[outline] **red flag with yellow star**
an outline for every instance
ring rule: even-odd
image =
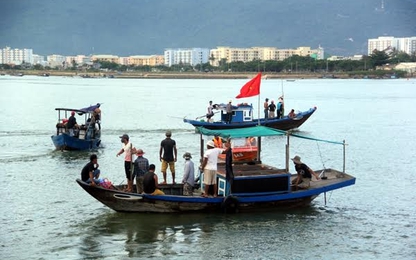
[[[260,71],[260,73],[248,82],[241,88],[240,93],[236,98],[243,98],[248,97],[255,96],[260,94],[261,73]]]

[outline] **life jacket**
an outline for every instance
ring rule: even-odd
[[[222,139],[220,138],[216,139],[216,138],[211,139],[213,140],[215,147],[220,148],[224,147],[223,146]]]

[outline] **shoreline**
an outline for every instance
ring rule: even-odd
[[[129,79],[252,79],[258,72],[237,73],[229,72],[220,73],[214,72],[175,72],[169,73],[163,72],[122,72],[124,73],[116,72],[83,72],[61,71],[49,71],[27,70],[21,71],[0,71],[1,75],[23,76],[26,75],[42,76],[46,77],[53,76],[71,77],[94,78],[106,78]],[[364,78],[365,75],[350,75],[347,73],[272,73],[264,73],[261,78],[265,80],[270,79],[284,79],[288,80],[293,79],[355,79]],[[383,79],[380,77],[372,76],[368,76],[368,78],[378,78]]]

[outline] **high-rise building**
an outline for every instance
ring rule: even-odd
[[[188,65],[195,66],[199,64],[203,64],[208,62],[209,60],[209,49],[203,48],[186,48],[184,49],[165,49],[164,54],[164,65],[169,66],[182,64],[184,65]]]
[[[411,37],[397,38],[390,36],[381,36],[383,37],[379,37],[376,39],[368,39],[368,55],[372,54],[374,50],[383,51],[395,49],[395,50],[404,52],[410,55],[416,52],[416,36]]]
[[[33,50],[31,49],[12,49],[9,47],[5,47],[7,48],[0,49],[0,64],[4,64],[19,65],[26,63],[33,64]]]

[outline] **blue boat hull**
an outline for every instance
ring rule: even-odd
[[[286,131],[287,130],[299,128],[316,110],[317,108],[315,107],[303,112],[297,114],[296,118],[290,118],[286,116],[280,119],[275,118],[270,120],[270,118],[266,120],[263,118],[259,120],[257,119],[251,121],[243,122],[238,122],[227,124],[224,122],[210,122],[202,121],[187,119],[183,119],[184,122],[191,124],[195,127],[203,127],[207,129],[215,130],[224,129],[230,129],[239,128],[252,127],[258,125],[266,126],[272,128]]]
[[[99,138],[85,140],[74,137],[72,137],[68,134],[64,133],[63,134],[50,136],[57,150],[87,150],[96,149],[100,147],[101,139]]]

